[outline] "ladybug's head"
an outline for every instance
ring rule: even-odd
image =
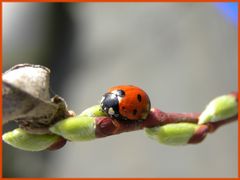
[[[108,93],[110,92],[106,93],[102,96],[101,104],[100,102],[101,109],[111,117],[118,119],[119,117],[119,98],[118,100],[119,96],[114,93]]]

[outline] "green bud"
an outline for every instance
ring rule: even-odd
[[[224,95],[214,99],[210,102],[202,113],[199,117],[199,121],[198,124],[204,124],[210,122],[215,122],[217,121],[226,119],[231,117],[237,115],[238,111],[238,104],[235,97],[232,95]]]
[[[100,105],[95,105],[93,106],[88,108],[82,112],[79,116],[82,116],[95,117],[107,116],[105,112],[104,114],[103,110],[102,112],[101,109]]]
[[[153,139],[158,141],[159,143],[167,145],[183,145],[187,144],[190,139],[196,130],[198,126],[198,125],[190,123],[171,123],[173,124],[169,124],[161,126],[150,128],[145,128],[145,132],[147,135],[149,137]]]
[[[58,141],[60,137],[56,135],[52,134],[30,134],[23,130],[23,129],[18,128],[14,130],[6,133],[2,136],[3,141],[8,144],[16,148],[27,151],[40,151],[45,150],[53,144]]]
[[[90,140],[95,139],[95,119],[94,117],[78,116],[74,116],[76,117],[71,117],[58,122],[51,127],[50,126],[50,131],[55,134],[57,134],[63,137],[68,140],[73,141],[86,141]]]

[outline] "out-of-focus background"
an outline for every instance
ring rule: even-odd
[[[70,109],[78,113],[86,108],[99,103],[102,94],[111,86],[122,84],[131,84],[139,86],[145,90],[151,98],[152,106],[170,112],[200,112],[211,99],[219,95],[225,94],[237,89],[237,3],[3,3],[3,71],[18,63],[31,63],[45,65],[51,69],[51,82],[53,91],[66,99]],[[3,177],[10,177],[237,177],[237,121],[220,129],[206,138],[201,144],[176,147],[162,145],[146,137],[143,131],[131,132],[87,142],[70,142],[63,148],[57,151],[35,152],[27,152],[16,149],[4,144],[3,149]],[[4,127],[4,131],[11,129],[14,125],[10,124]]]

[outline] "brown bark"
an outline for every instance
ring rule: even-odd
[[[149,128],[163,125],[171,123],[176,123],[185,122],[197,124],[200,113],[167,113],[163,112],[158,109],[154,108],[155,109],[152,109],[147,119],[146,120],[138,121],[118,121],[113,119],[109,117],[97,117],[96,120],[96,137],[99,138],[108,136],[118,134],[125,132],[139,130],[145,128]],[[189,141],[189,143],[198,143],[202,141],[205,137],[207,133],[209,133],[213,132],[220,127],[224,125],[232,122],[237,120],[237,116],[236,116],[216,122],[210,123],[204,125],[200,125],[200,127],[197,131]]]
[[[158,109],[154,108],[155,109],[152,109],[147,119],[146,120],[138,121],[118,121],[108,117],[97,117],[96,120],[96,137],[100,138],[101,137],[118,134],[125,132],[138,130],[142,129],[146,127],[147,128],[163,125],[171,123],[187,122],[196,124],[198,121],[199,113],[167,113],[163,112]]]

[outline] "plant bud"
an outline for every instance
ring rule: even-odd
[[[102,112],[101,109],[100,105],[95,105],[93,106],[88,108],[82,112],[79,116],[82,116],[95,117],[107,116],[105,112],[104,114],[103,110]]]
[[[204,124],[210,122],[217,122],[217,121],[226,119],[231,117],[237,115],[238,111],[238,103],[234,95],[224,95],[214,99],[209,103],[205,109],[201,114],[199,117],[199,121],[198,124]]]
[[[169,145],[183,145],[188,144],[189,141],[197,129],[198,127],[198,125],[190,123],[171,123],[173,124],[169,124],[161,126],[150,128],[145,128],[145,133],[146,131],[147,136],[157,141],[162,144]]]
[[[86,141],[95,139],[95,119],[94,117],[78,116],[74,116],[76,117],[71,117],[58,122],[58,123],[55,124],[49,129],[52,133],[57,134],[63,137],[68,140],[73,141]]]
[[[58,135],[52,134],[33,134],[27,133],[25,130],[18,128],[14,130],[6,133],[2,136],[3,141],[12,146],[19,149],[27,151],[40,151],[45,150],[55,143],[58,142],[60,137]]]

